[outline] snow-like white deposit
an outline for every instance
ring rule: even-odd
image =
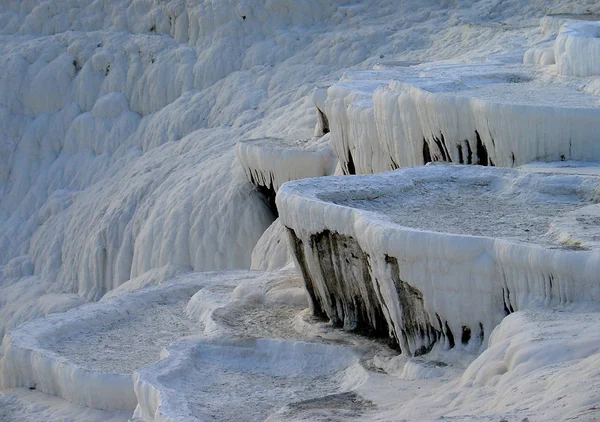
[[[562,51],[563,55],[560,60],[560,63],[557,69],[559,73],[563,73],[572,74],[572,68],[565,63],[565,60],[570,60],[564,54],[566,30],[568,32],[572,30],[562,29],[560,28],[567,23],[570,28],[572,24],[576,26],[583,23],[582,21],[600,21],[600,15],[592,13],[576,14],[563,13],[547,15],[540,20],[540,32],[544,36],[549,38],[526,50],[522,61],[527,64],[553,65],[556,63],[555,56],[555,48]],[[586,52],[582,51],[574,52],[574,45],[568,46],[571,50],[570,54],[574,54],[581,56]],[[578,62],[590,60],[592,58],[579,58]],[[560,31],[560,41],[554,44]],[[585,50],[589,46],[583,46]]]
[[[597,106],[600,78],[556,77],[556,67],[520,64],[527,48],[548,48],[560,26],[577,14],[599,13],[597,0],[459,0],[455,1],[333,0],[5,0],[0,11],[0,257],[0,335],[28,321],[102,299],[102,303],[23,326],[5,335],[2,376],[38,391],[11,390],[0,393],[0,420],[127,420],[132,411],[91,411],[39,392],[45,390],[79,402],[114,409],[135,406],[130,371],[156,359],[162,347],[193,330],[227,343],[229,336],[266,337],[259,344],[299,345],[299,341],[334,342],[337,351],[358,340],[305,313],[306,298],[288,258],[296,243],[282,249],[283,224],[275,222],[260,188],[252,187],[246,175],[253,169],[273,189],[291,179],[331,173],[330,147],[341,160],[335,173],[381,171],[431,160],[447,160],[514,166],[535,159],[593,159],[597,155]],[[392,363],[379,366],[361,357],[363,367],[400,374],[400,389],[386,374],[369,371],[371,390],[395,402],[418,395],[414,385],[430,389],[461,371],[451,363],[472,360],[457,347],[451,352],[441,350],[435,362],[388,358]],[[339,392],[339,382],[318,391],[327,395],[289,404],[272,415],[271,419],[377,419],[380,409],[356,391]],[[574,258],[595,251],[595,207],[571,211],[552,221],[548,239],[572,249]],[[168,293],[165,301],[151,293],[186,279],[192,271],[240,269],[250,267],[265,270],[287,268],[276,275],[219,273],[184,305],[190,293]],[[576,68],[590,67],[580,54],[590,48],[585,40],[564,45]],[[252,139],[280,139],[289,145],[251,145],[236,159],[236,144]],[[362,338],[368,356],[386,347]],[[289,148],[294,140],[308,140],[318,148]],[[204,400],[223,403],[222,390],[214,389]],[[221,361],[210,359],[215,374],[236,359]],[[520,275],[521,253],[506,258]],[[535,54],[532,63],[551,64],[550,55]],[[528,301],[511,294],[506,303],[517,307]],[[357,245],[348,243],[359,258],[351,262],[367,262]],[[372,320],[386,321],[384,315],[372,309]],[[86,354],[89,343],[105,346]],[[269,403],[287,404],[273,393]],[[246,380],[249,372],[243,367],[236,373]],[[330,235],[325,239],[336,244],[343,239]],[[410,289],[405,296],[418,305]],[[547,218],[558,207],[544,209]],[[427,420],[427,411],[414,417]]]
[[[311,177],[325,176],[333,174],[337,161],[327,139],[303,140],[291,140],[267,138],[263,139],[246,140],[237,144],[236,153],[249,181],[254,184],[276,192],[282,184],[288,181]]]
[[[185,318],[185,306],[190,297],[208,281],[203,278],[133,292],[115,297],[105,302],[94,303],[43,319],[34,321],[8,333],[3,342],[4,349],[0,369],[0,385],[4,388],[27,387],[82,405],[103,410],[133,410],[137,402],[131,379],[132,369],[157,361],[161,349],[179,337],[190,334],[190,324]],[[135,336],[136,346],[131,348],[131,340]]]
[[[0,61],[4,70],[0,78],[0,130],[0,265],[20,266],[10,260],[26,257],[25,273],[3,277],[2,285],[30,284],[18,307],[32,310],[18,319],[3,304],[0,313],[1,325],[9,328],[28,318],[49,314],[41,299],[47,292],[74,293],[92,300],[132,278],[169,264],[199,270],[249,267],[251,249],[272,220],[263,202],[245,182],[242,169],[234,160],[233,147],[238,140],[273,137],[307,139],[314,135],[315,114],[313,92],[338,80],[342,69],[371,66],[380,61],[420,61],[461,56],[466,59],[501,53],[513,48],[512,36],[537,41],[538,33],[520,25],[523,19],[537,20],[547,12],[584,12],[596,3],[586,0],[574,5],[565,0],[557,0],[542,9],[534,1],[503,9],[486,0],[455,9],[437,3],[374,1],[357,4],[345,0],[293,2],[283,0],[253,1],[175,0],[166,3],[149,0],[84,0],[25,2],[6,1],[0,13]],[[489,21],[505,20],[502,30],[489,29]],[[58,310],[77,304],[66,301]]]
[[[262,200],[246,182],[241,168],[234,159],[233,146],[240,140],[258,138],[310,139],[314,134],[315,116],[313,92],[338,80],[341,70],[357,66],[368,67],[381,60],[406,56],[408,60],[449,57],[462,54],[484,57],[493,45],[496,53],[512,44],[505,31],[481,31],[489,19],[511,19],[512,12],[495,9],[488,0],[472,8],[450,9],[439,3],[376,1],[357,4],[343,0],[295,2],[281,1],[149,0],[83,0],[5,1],[0,12],[0,61],[4,70],[0,76],[0,235],[0,289],[0,329],[13,327],[26,320],[78,305],[84,300],[53,295],[67,293],[94,300],[130,279],[169,265],[201,270],[249,267],[252,247],[272,220]],[[519,18],[536,19],[548,11],[561,11],[567,5],[575,12],[582,12],[594,2],[584,1],[574,7],[565,0],[557,0],[549,10],[541,11],[534,3],[519,6]],[[534,38],[538,36],[513,21],[510,33]]]
[[[44,394],[34,390],[22,389],[10,389],[0,392],[0,419],[4,422],[29,422],[50,421],[73,422],[81,421],[90,422],[127,422],[130,418],[132,412],[122,411],[109,412],[76,405],[65,401],[57,397]]]
[[[443,353],[448,365],[434,360],[411,359],[404,366],[404,372],[409,373],[411,369],[420,366],[420,376],[425,376],[433,370],[438,371],[438,378],[415,378],[408,383],[390,379],[387,384],[379,380],[370,379],[355,391],[376,406],[376,410],[361,419],[383,421],[388,420],[427,421],[440,420],[478,422],[491,421],[568,421],[572,420],[590,422],[598,420],[599,380],[598,362],[600,346],[597,336],[599,315],[597,306],[593,309],[578,308],[536,309],[515,312],[503,320],[490,337],[490,347],[464,370],[449,360],[451,354]],[[404,400],[388,393],[393,390],[402,392]]]
[[[149,420],[192,421],[229,421],[242,418],[247,421],[261,421],[284,405],[292,402],[311,399],[356,388],[366,377],[366,371],[358,363],[358,358],[349,348],[329,345],[263,339],[214,341],[189,339],[169,347],[165,352],[165,358],[156,364],[136,372],[134,377],[136,390],[140,403],[134,415]]]
[[[596,176],[551,174],[484,167],[432,165],[370,176],[310,179],[286,184],[279,190],[278,201],[282,223],[291,230],[295,258],[311,295],[313,312],[327,315],[336,324],[355,330],[373,330],[383,335],[386,329],[405,352],[421,354],[440,341],[447,347],[463,347],[474,351],[485,345],[490,333],[506,314],[537,304],[547,306],[576,302],[600,301],[597,275],[600,270],[600,256],[595,242],[587,243],[577,232],[569,238],[569,226],[562,224],[561,235],[554,239],[545,234],[553,220],[591,212],[599,207],[589,203],[597,201],[600,179]],[[455,306],[466,301],[469,307]]]
[[[598,21],[578,21],[565,23],[561,29],[555,43],[554,51],[557,72],[560,74],[584,77],[600,75],[600,20]]]
[[[577,21],[600,21],[600,14],[587,12],[588,13],[570,13],[561,13],[549,14],[540,19],[540,29],[543,36],[557,36],[563,24]]]
[[[4,355],[0,363],[0,385],[3,389],[25,387],[61,397],[73,403],[103,410],[133,410],[137,403],[131,377],[134,370],[157,362],[163,348],[182,337],[201,334],[222,337],[225,333],[236,334],[247,333],[260,334],[257,330],[247,330],[258,323],[251,318],[260,319],[261,307],[279,305],[270,324],[265,324],[266,334],[286,324],[290,326],[287,330],[279,330],[278,335],[294,332],[290,322],[298,312],[306,307],[306,298],[294,273],[275,274],[253,271],[229,271],[186,274],[151,287],[122,292],[102,301],[28,323],[8,333],[4,342]]]
[[[482,64],[468,65],[453,63],[431,63],[410,67],[348,73],[336,84],[329,88],[325,106],[329,120],[334,149],[346,174],[374,173],[436,161],[511,167],[535,161],[576,160],[600,161],[600,150],[595,139],[600,112],[600,97],[589,92],[582,92],[581,86],[552,76],[546,72],[538,73],[526,66],[491,62]]]
[[[251,269],[257,270],[270,271],[278,270],[292,264],[293,260],[287,239],[286,229],[277,218],[270,227],[265,231],[255,247],[252,253]]]
[[[276,277],[267,273],[243,271],[192,273],[162,283],[158,286],[123,293],[102,301],[28,323],[18,329],[8,332],[4,342],[4,355],[0,363],[0,387],[7,388],[25,387],[34,388],[47,394],[59,396],[73,403],[104,410],[133,410],[137,403],[130,374],[136,369],[153,363],[158,359],[162,349],[181,337],[215,331],[211,324],[214,310],[228,304],[237,287],[246,286],[266,290],[265,284]],[[220,300],[214,296],[217,291],[224,297]],[[132,348],[133,337],[136,344]]]

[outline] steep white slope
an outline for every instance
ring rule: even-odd
[[[61,2],[5,1],[0,16],[0,63],[4,70],[0,78],[0,128],[2,132],[0,163],[0,265],[27,254],[39,279],[38,294],[51,290],[75,292],[91,300],[143,272],[169,264],[188,266],[196,270],[249,267],[251,249],[271,220],[262,201],[250,191],[233,159],[232,148],[237,140],[270,136],[313,136],[314,115],[311,92],[338,78],[340,69],[403,57],[411,59],[482,56],[507,50],[514,44],[507,32],[519,37],[537,36],[512,18],[518,2],[498,9],[489,1],[462,4],[463,8],[449,9],[442,3],[372,1],[356,4],[341,0],[298,2],[281,1],[145,0],[72,0]],[[583,11],[594,2],[582,1],[574,6],[569,2],[558,0],[541,8],[536,2],[518,4],[519,19],[535,18],[548,11]],[[486,26],[489,20],[506,19],[510,26],[499,31]],[[2,321],[9,318],[1,309]],[[15,276],[1,283],[15,282]]]
[[[232,146],[246,131],[194,132],[202,127],[227,125],[244,126],[269,112],[269,91],[282,92],[279,72],[264,63],[276,63],[306,47],[307,38],[291,46],[287,41],[298,28],[280,34],[282,44],[271,41],[276,28],[311,24],[320,16],[331,14],[330,6],[293,6],[296,14],[275,5],[256,4],[245,21],[231,4],[204,2],[173,2],[168,5],[125,1],[121,2],[31,3],[11,2],[3,15],[5,24],[1,56],[6,70],[2,77],[2,124],[6,134],[2,144],[0,219],[0,263],[26,253],[33,262],[32,271],[40,277],[39,292],[50,289],[73,291],[95,300],[125,280],[166,264],[184,265],[198,269],[248,267],[251,249],[272,219],[259,198],[251,194],[237,165],[233,164]],[[311,131],[311,117],[292,91],[275,99],[298,111],[307,131]],[[228,48],[241,51],[225,54]],[[6,277],[11,284],[17,277]]]
[[[252,257],[251,269],[267,271],[274,271],[293,264],[292,254],[287,241],[287,236],[285,228],[277,218],[273,223],[264,233],[253,250]]]

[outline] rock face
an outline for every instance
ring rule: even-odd
[[[321,316],[328,315],[334,324],[348,330],[359,331],[378,336],[387,336],[389,329],[382,310],[378,296],[371,279],[368,257],[352,237],[346,236],[327,230],[311,236],[309,240],[311,256],[307,258],[302,240],[298,238],[292,229],[288,229],[290,240],[300,268],[305,280],[315,315]],[[308,259],[319,263],[320,273],[315,275],[317,279],[313,279],[306,263]]]
[[[345,178],[328,177],[287,183],[279,190],[278,201],[282,223],[287,227],[296,262],[302,273],[315,315],[329,318],[334,325],[350,330],[388,338],[406,354],[419,355],[429,352],[436,344],[446,348],[460,347],[472,351],[479,350],[495,326],[508,314],[535,304],[552,305],[600,299],[597,275],[600,270],[600,255],[594,243],[567,241],[569,228],[562,225],[561,235],[554,238],[546,232],[554,220],[563,221],[562,215],[573,215],[583,208],[589,213],[600,180],[597,176],[540,174],[532,171],[464,166],[436,165],[368,176]],[[463,222],[462,226],[452,219],[457,214]]]
[[[302,240],[298,238],[293,230],[289,229],[290,240],[294,247],[294,251],[312,301],[312,308],[315,316],[328,316],[334,325],[350,330],[377,337],[386,337],[392,332],[391,345],[409,351],[414,345],[412,339],[416,337],[427,338],[425,344],[419,344],[414,351],[415,355],[427,353],[443,333],[432,326],[423,305],[423,296],[421,292],[399,278],[398,259],[386,256],[390,278],[396,290],[402,314],[403,325],[399,328],[401,336],[390,328],[385,317],[379,280],[372,279],[368,255],[363,251],[357,241],[351,237],[328,231],[311,236],[309,244],[312,255],[311,259],[320,263],[319,273],[314,280],[306,265],[307,260]]]

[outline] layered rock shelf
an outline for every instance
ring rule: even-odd
[[[564,53],[565,42],[569,33],[573,33],[573,29],[561,30],[564,24],[568,24],[569,29],[574,22],[576,26],[584,22],[588,22],[594,25],[594,21],[600,21],[600,15],[591,13],[583,14],[572,14],[564,13],[547,15],[540,20],[540,31],[542,35],[548,37],[548,39],[532,47],[528,48],[524,55],[523,60],[524,64],[529,64],[552,65],[556,64],[555,49],[559,54]],[[565,61],[566,56],[560,56],[561,65],[557,69],[558,73],[568,71]],[[580,49],[576,54],[581,55],[587,47],[585,45],[582,50]],[[560,32],[560,39],[557,43],[556,39]],[[568,46],[572,54],[575,50]],[[575,32],[580,32],[576,29]]]
[[[276,214],[275,203],[275,195],[280,186],[287,181],[333,174],[337,161],[327,139],[297,140],[291,140],[280,138],[261,138],[239,142],[236,147],[236,155],[242,166],[249,181],[261,190],[265,196],[270,207]]]
[[[554,50],[556,65],[556,69],[559,74],[581,77],[597,76],[600,75],[600,21],[574,21],[563,24],[555,43]]]
[[[348,73],[336,84],[328,89],[324,107],[330,124],[333,147],[345,174],[369,174],[438,161],[508,167],[514,167],[534,161],[580,160],[600,161],[600,148],[593,138],[600,128],[600,97],[572,82],[559,79],[543,70],[524,65],[489,62],[481,64],[429,63],[415,66]]]
[[[369,176],[331,177],[287,183],[279,190],[278,201],[282,223],[287,227],[297,265],[301,269],[315,315],[329,318],[336,325],[345,329],[387,337],[405,353],[416,355],[427,353],[437,344],[447,348],[459,347],[475,351],[485,344],[493,328],[509,313],[535,305],[549,306],[584,301],[600,301],[600,288],[597,283],[600,261],[597,243],[582,235],[583,227],[568,223],[596,215],[600,178],[595,175],[551,174],[528,170],[515,170],[476,166],[431,165]]]

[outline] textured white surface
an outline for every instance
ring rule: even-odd
[[[596,75],[600,75],[600,21],[580,22],[576,21],[565,23],[561,29],[555,43],[554,51],[557,67],[557,72],[560,74],[582,77],[587,77]]]
[[[50,421],[73,422],[85,421],[88,422],[125,422],[129,420],[132,412],[124,411],[109,412],[76,405],[65,401],[57,397],[48,395],[35,391],[24,389],[10,389],[0,392],[0,419],[4,422],[31,422]]]
[[[325,108],[331,126],[333,147],[346,173],[376,173],[402,167],[421,165],[428,161],[450,161],[456,163],[492,165],[512,167],[535,161],[579,160],[600,161],[600,150],[596,141],[600,111],[600,97],[582,89],[584,82],[555,77],[549,70],[535,71],[527,66],[490,61],[482,64],[430,63],[410,67],[346,73],[338,83],[329,88]]]
[[[5,337],[3,355],[0,365],[0,387],[4,389],[24,387],[60,397],[72,403],[93,408],[112,411],[119,410],[133,411],[137,403],[131,378],[134,370],[158,361],[162,349],[182,337],[193,335],[208,335],[221,336],[233,330],[213,315],[215,310],[226,307],[230,302],[240,302],[230,310],[247,302],[263,302],[297,310],[306,306],[305,294],[296,284],[297,276],[250,271],[218,272],[190,273],[145,287],[135,286],[135,290],[118,292],[110,298],[43,319],[35,320],[9,332]],[[233,327],[242,322],[234,321]]]
[[[209,282],[206,277],[196,277],[195,279],[172,282],[164,287],[156,287],[124,294],[107,301],[91,304],[43,319],[34,321],[8,333],[3,342],[3,357],[0,363],[0,385],[3,389],[23,387],[32,388],[50,395],[54,395],[83,406],[106,410],[133,410],[137,403],[131,379],[131,369],[157,360],[161,349],[178,337],[189,334],[189,328],[183,314],[180,322],[171,324],[170,330],[161,332],[154,324],[139,324],[139,320],[157,313],[165,313],[161,307],[171,307],[184,299],[183,306],[196,291]],[[130,340],[136,337],[136,348],[131,347]]]
[[[313,236],[328,231],[354,239],[369,258],[369,270],[380,305],[392,334],[402,342],[403,312],[395,282],[388,263],[388,256],[398,260],[399,278],[421,292],[429,323],[440,332],[452,331],[457,347],[477,348],[486,344],[487,337],[505,315],[505,309],[514,310],[524,309],[535,304],[549,306],[575,302],[600,301],[597,275],[600,270],[600,256],[595,242],[587,243],[575,234],[577,241],[559,237],[560,244],[547,246],[523,230],[524,238],[510,239],[510,233],[515,227],[537,217],[532,209],[520,215],[512,215],[494,231],[478,234],[477,219],[464,221],[462,229],[454,227],[444,230],[444,224],[435,223],[446,206],[443,200],[460,201],[460,197],[446,199],[444,190],[457,189],[456,184],[467,190],[483,189],[507,202],[550,203],[572,204],[570,209],[596,201],[600,180],[597,176],[557,175],[483,167],[434,165],[369,176],[320,178],[287,183],[281,188],[277,199],[282,224],[294,230],[296,236],[301,239],[307,266],[325,310],[331,318],[336,312],[330,296],[340,296],[341,292],[330,291],[326,278],[333,276],[323,273],[315,257]],[[428,186],[439,191],[441,208],[432,200],[425,208],[415,211],[410,206],[412,191]],[[367,210],[353,207],[354,201],[386,205],[386,198],[393,202],[391,207],[371,207]],[[417,337],[399,345],[413,354],[421,340]],[[460,336],[466,326],[472,334],[468,345],[460,346]],[[486,211],[474,201],[469,204],[475,215]],[[419,212],[420,223],[413,216],[403,221],[403,213]],[[434,213],[433,224],[427,226],[427,213]],[[544,234],[552,220],[546,218]],[[403,201],[409,202],[409,208],[402,210]],[[457,303],[470,303],[468,307],[456,306]],[[589,209],[597,209],[599,205],[588,205]],[[496,217],[502,220],[501,207]],[[502,224],[512,227],[503,231]]]
[[[323,88],[336,83],[344,70],[387,69],[435,60],[454,59],[461,62],[520,61],[525,48],[549,41],[534,25],[546,13],[598,11],[596,0],[531,0],[438,2],[377,0],[362,1],[214,0],[5,0],[0,11],[0,241],[0,331],[98,299],[161,283],[188,271],[249,267],[253,247],[271,222],[265,206],[248,184],[233,152],[237,141],[260,138],[306,139],[323,134],[323,120],[315,131],[315,104],[324,112]],[[243,304],[210,314],[228,304],[233,291],[230,285],[204,291],[188,307],[206,311],[200,320],[225,337],[240,329],[251,335],[294,338],[296,329],[308,336],[332,336],[330,329],[295,317],[306,300],[297,285],[269,290],[264,284],[240,288],[234,296]],[[91,412],[33,392],[18,397],[0,396],[1,417],[21,421],[119,419],[122,415]],[[397,418],[399,402],[418,394],[415,385],[429,389],[446,378],[396,383],[381,373],[370,386],[380,399],[389,398],[396,410],[385,417],[375,414],[343,415],[360,419]],[[276,227],[265,234],[251,261],[256,268],[278,268],[285,264],[284,252],[276,246],[282,231]],[[393,126],[374,127],[368,106],[342,103],[352,109],[355,137],[369,139],[381,130],[399,134],[406,129]],[[461,420],[506,416],[485,408],[493,399],[471,398],[461,405],[443,396]],[[557,240],[577,243],[593,242],[581,226],[576,237],[577,218],[595,218],[588,212],[555,226]],[[339,410],[319,401],[300,405],[317,411],[305,419],[339,417]],[[69,371],[57,365],[51,375],[42,358],[22,365],[39,365],[41,378],[67,380]],[[576,128],[566,125],[562,134],[555,134],[557,122],[535,133],[551,139],[587,131],[585,122]],[[362,165],[389,169],[389,144]],[[574,80],[574,85],[591,94],[600,92],[598,82]],[[405,377],[427,378],[426,370],[411,362]],[[420,421],[431,417],[431,408],[411,416]],[[279,168],[282,181],[295,171]],[[565,93],[547,91],[546,101]],[[74,393],[83,396],[95,380]],[[117,406],[124,398],[123,394],[108,405]],[[395,159],[407,154],[393,149]],[[412,404],[429,403],[427,397]],[[101,388],[97,399],[106,399]],[[514,394],[515,404],[524,398]],[[498,90],[485,95],[502,95]]]
[[[516,38],[534,43],[539,39],[538,31],[521,26],[521,21],[538,20],[544,13],[566,9],[578,14],[595,5],[593,1],[570,2],[557,0],[541,9],[536,2],[514,2],[499,8],[487,0],[450,9],[444,4],[380,1],[356,4],[345,1],[245,1],[179,0],[169,1],[45,0],[41,2],[6,1],[0,14],[0,62],[4,70],[0,76],[0,130],[0,264],[15,268],[11,259],[27,256],[26,274],[4,276],[3,286],[11,285],[11,305],[0,304],[1,326],[10,328],[27,319],[49,313],[42,305],[44,293],[67,292],[95,300],[117,286],[148,271],[170,265],[200,270],[249,267],[252,248],[271,221],[260,198],[252,194],[233,155],[233,145],[243,139],[271,137],[307,139],[313,135],[315,120],[313,92],[338,80],[342,69],[370,66],[382,62],[399,63],[458,57],[469,61],[513,51]],[[487,24],[502,20],[507,24],[501,29]],[[27,283],[36,289],[22,287],[23,294],[12,294]],[[68,300],[58,310],[77,304]],[[37,279],[18,280],[33,273]]]
[[[247,179],[256,185],[263,186],[276,192],[282,184],[288,181],[312,177],[324,176],[333,174],[337,162],[327,136],[325,139],[299,140],[292,142],[281,139],[271,138],[244,141],[237,143],[236,154],[240,163],[246,174]]]
[[[160,362],[135,373],[134,377],[136,392],[141,399],[135,415],[149,420],[170,421],[200,421],[205,420],[228,421],[240,418],[249,421],[264,420],[268,415],[289,402],[311,399],[354,389],[364,381],[367,375],[350,348],[331,346],[320,344],[263,339],[247,340],[208,341],[200,339],[188,339],[171,346],[164,352],[165,356]]]
[[[285,228],[277,218],[270,227],[265,232],[257,244],[253,251],[251,269],[257,270],[270,271],[278,270],[289,265],[293,265],[293,260],[289,246],[286,233]]]

